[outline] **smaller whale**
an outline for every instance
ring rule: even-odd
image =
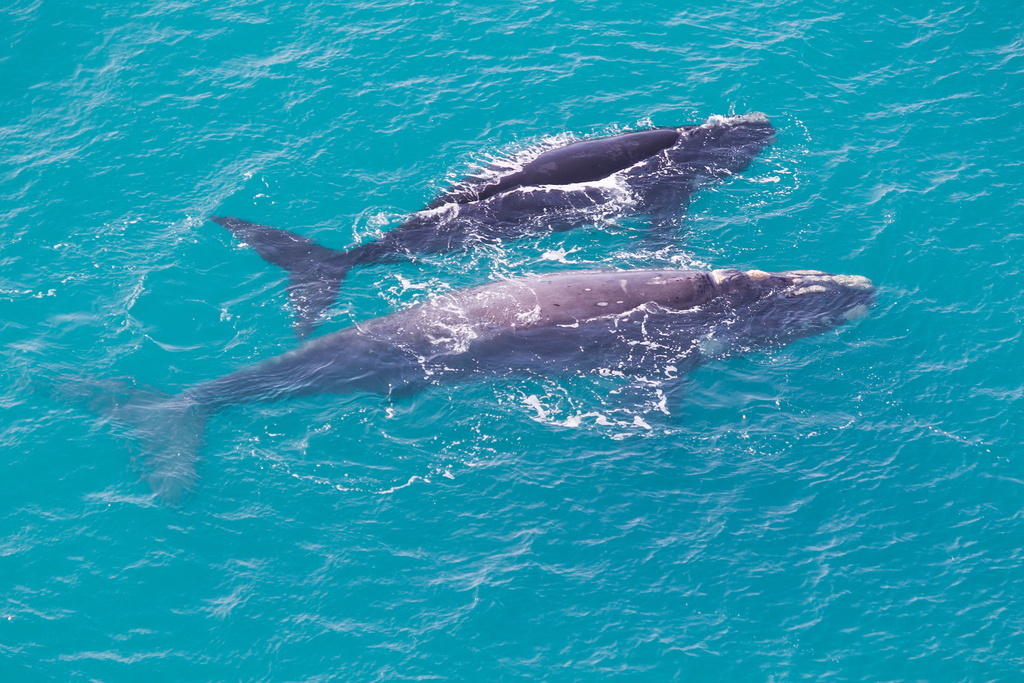
[[[352,267],[403,260],[418,254],[438,253],[569,229],[609,216],[648,216],[654,226],[675,226],[693,194],[703,185],[742,171],[774,138],[774,129],[762,113],[742,116],[713,117],[703,124],[669,128],[656,128],[577,142],[552,149],[528,149],[516,158],[494,162],[477,176],[464,178],[381,238],[343,250],[330,249],[295,233],[230,217],[210,218],[256,250],[262,258],[285,269],[289,275],[289,294],[295,313],[294,330],[301,340],[316,328],[323,311],[333,304],[343,279]]]
[[[874,300],[874,287],[866,277],[801,270],[772,273],[726,269],[709,272],[681,270],[570,271],[513,279],[448,293],[399,312],[363,322],[307,342],[286,353],[169,396],[134,389],[112,393],[99,385],[101,397],[87,397],[94,406],[105,404],[110,419],[133,429],[145,450],[144,475],[159,496],[173,502],[193,486],[204,426],[209,416],[231,406],[314,395],[363,392],[406,397],[438,384],[531,376],[562,376],[583,373],[617,374],[650,381],[667,381],[710,360],[775,347],[824,331],[865,314]]]

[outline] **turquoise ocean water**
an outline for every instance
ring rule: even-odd
[[[268,2],[264,0],[119,2],[15,0],[0,9],[0,288],[3,420],[0,424],[0,679],[7,681],[68,680],[521,680],[1021,680],[1024,670],[1024,351],[1024,6],[1017,0],[882,3],[753,0],[687,5],[670,2]],[[745,173],[699,194],[676,242],[651,244],[639,219],[610,222],[563,234],[352,271],[325,331],[390,312],[451,288],[566,268],[666,266],[817,269],[866,275],[879,285],[879,306],[863,321],[773,352],[713,363],[693,372],[666,416],[610,378],[507,380],[438,388],[404,401],[357,394],[234,408],[209,421],[198,488],[178,507],[160,504],[131,467],[133,442],[79,407],[55,401],[44,388],[71,375],[129,379],[172,392],[293,347],[283,276],[205,217],[225,214],[291,229],[335,247],[369,239],[397,223],[474,164],[563,134],[586,136],[763,111],[778,129],[777,141]]]

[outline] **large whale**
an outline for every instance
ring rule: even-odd
[[[647,216],[656,227],[677,223],[695,190],[706,183],[743,171],[765,146],[773,142],[775,130],[762,113],[741,116],[713,117],[701,125],[650,129],[608,137],[584,140],[552,149],[533,148],[512,159],[495,162],[478,175],[464,178],[383,237],[342,251],[331,249],[291,232],[230,217],[212,217],[267,260],[289,271],[289,294],[295,313],[294,329],[301,340],[314,329],[323,311],[333,304],[344,276],[355,266],[395,261],[419,254],[434,253],[568,229],[608,216]]]
[[[669,379],[710,359],[778,346],[828,329],[864,314],[873,301],[874,289],[868,278],[803,270],[781,272],[745,271],[634,270],[630,271],[572,271],[508,280],[444,294],[417,306],[313,339],[286,353],[169,396],[134,390],[106,399],[111,419],[134,428],[145,453],[143,471],[158,496],[174,501],[194,485],[195,465],[207,417],[230,406],[320,394],[363,392],[406,397],[438,383],[456,383],[497,377],[546,376],[608,371],[646,380]]]

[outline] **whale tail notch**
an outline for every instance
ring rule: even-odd
[[[80,405],[103,418],[122,435],[137,443],[140,451],[133,459],[133,464],[150,486],[156,497],[165,503],[176,505],[193,489],[198,478],[196,465],[203,440],[208,412],[204,407],[183,396],[174,396],[156,391],[139,389],[126,382],[80,378],[64,378],[51,392],[55,398]]]
[[[337,297],[342,281],[353,264],[352,253],[327,248],[309,239],[285,230],[228,217],[211,217],[212,221],[226,228],[241,241],[253,247],[263,259],[288,271],[290,281],[288,291],[295,314],[293,329],[298,339],[304,339],[310,335],[319,323],[322,313],[332,305]]]

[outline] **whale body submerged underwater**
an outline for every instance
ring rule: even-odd
[[[704,124],[652,129],[586,140],[546,150],[538,148],[524,151],[518,158],[494,162],[477,176],[466,177],[382,237],[342,251],[328,248],[295,233],[230,217],[211,218],[257,251],[264,259],[285,269],[289,275],[289,296],[295,312],[294,330],[301,340],[315,329],[324,310],[331,306],[348,271],[353,267],[402,260],[418,254],[438,253],[569,229],[609,216],[647,216],[655,229],[676,226],[694,193],[703,185],[745,170],[760,151],[773,142],[775,131],[763,113],[729,117],[713,116]]]
[[[433,385],[509,377],[568,375],[609,370],[634,378],[671,378],[711,359],[776,347],[826,330],[863,315],[874,301],[874,287],[866,277],[801,270],[772,273],[760,271],[629,270],[625,271],[569,271],[507,280],[451,292],[390,315],[372,319],[306,342],[291,351],[171,395],[132,389],[112,390],[97,385],[93,396],[79,396],[102,408],[113,422],[129,427],[142,447],[141,468],[156,495],[173,503],[196,484],[196,463],[208,417],[230,406],[323,394],[364,392],[407,397]]]

